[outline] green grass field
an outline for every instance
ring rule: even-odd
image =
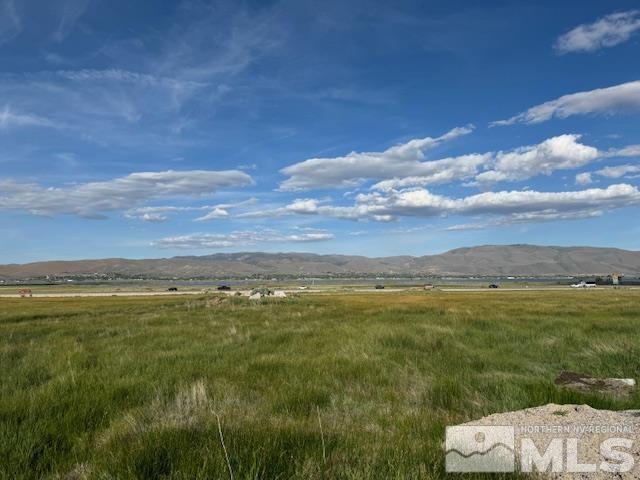
[[[640,291],[599,291],[472,293],[436,293],[303,296],[256,304],[235,297],[215,302],[203,297],[0,299],[0,475],[4,478],[230,478],[229,466],[235,478],[363,479],[444,478],[444,427],[494,413],[550,403],[587,403],[595,407],[615,409],[640,408],[640,395],[622,401],[556,390],[552,381],[560,370],[573,370],[600,376],[640,378]]]

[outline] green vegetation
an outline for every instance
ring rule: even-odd
[[[444,476],[443,440],[445,427],[494,413],[550,403],[587,403],[598,408],[639,408],[640,395],[621,401],[558,390],[552,383],[559,370],[573,370],[600,376],[640,378],[640,291],[610,290],[598,292],[435,293],[301,296],[255,304],[240,298],[197,297],[0,299],[0,477],[9,478],[229,478],[229,465],[235,478],[365,479],[440,478]]]

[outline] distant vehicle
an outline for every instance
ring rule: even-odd
[[[490,284],[488,288],[492,289],[496,289],[499,288],[499,285],[495,284]]]
[[[376,284],[375,289],[383,289],[385,288],[384,285],[377,285]]]
[[[596,283],[594,282],[589,282],[581,281],[580,283],[574,284],[571,285],[572,288],[592,288],[596,287]]]
[[[433,290],[435,288],[433,284],[427,284],[425,285],[424,285],[423,289],[426,290]]]
[[[26,288],[24,289],[20,289],[18,292],[18,293],[22,298],[27,297],[31,297],[33,296],[32,291],[31,289]]]
[[[228,291],[232,288],[226,285],[222,285],[217,287],[217,290],[222,291]]]
[[[167,290],[167,291],[172,292],[178,291],[178,288],[176,287],[169,287]]]
[[[307,286],[299,286],[298,289],[301,290],[306,290],[310,288]]]

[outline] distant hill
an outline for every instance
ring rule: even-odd
[[[485,246],[455,249],[441,254],[417,257],[399,256],[376,258],[347,255],[321,255],[306,253],[224,253],[202,256],[185,256],[162,259],[137,260],[113,259],[66,261],[52,261],[23,264],[0,265],[0,278],[32,278],[48,276],[103,275],[188,278],[201,277],[241,277],[259,275],[281,275],[310,276],[364,274],[399,275],[480,275],[484,276],[503,275],[602,275],[618,272],[628,275],[640,275],[640,252],[608,248],[582,247],[556,247],[525,245]]]

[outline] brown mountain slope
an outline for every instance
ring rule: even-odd
[[[631,275],[640,275],[640,252],[608,248],[582,247],[548,247],[528,245],[490,246],[455,249],[441,254],[420,257],[402,256],[375,258],[346,255],[320,255],[304,253],[236,253],[143,260],[114,259],[40,262],[21,265],[0,265],[0,278],[26,278],[30,277],[103,274],[152,277],[176,277],[180,278],[265,275],[393,274],[480,275],[605,275],[615,272]]]

